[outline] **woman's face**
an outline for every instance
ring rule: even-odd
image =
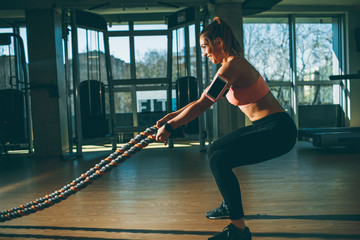
[[[221,47],[221,41],[218,39],[212,42],[209,41],[202,36],[200,36],[200,45],[203,51],[203,56],[208,57],[214,64],[218,64],[222,62],[223,58],[221,52],[222,54]]]

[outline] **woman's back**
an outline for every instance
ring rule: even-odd
[[[239,56],[234,56],[232,59],[222,65],[218,72],[219,73],[234,81],[228,94],[227,97],[232,104],[238,105],[245,115],[247,115],[252,122],[277,112],[283,112],[284,110],[270,91],[264,91],[268,88],[266,84],[259,73],[246,59]]]

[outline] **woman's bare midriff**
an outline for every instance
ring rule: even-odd
[[[263,118],[271,114],[279,112],[283,112],[285,111],[272,94],[270,90],[264,97],[257,102],[243,109],[241,109],[246,116],[251,120],[249,121],[255,121]]]

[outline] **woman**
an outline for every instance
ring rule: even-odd
[[[227,100],[232,104],[238,106],[243,113],[250,119],[252,125],[241,128],[223,136],[212,143],[208,150],[208,156],[211,170],[224,201],[219,208],[207,213],[207,217],[212,219],[226,217],[230,217],[230,224],[220,233],[209,239],[250,240],[251,236],[249,229],[245,224],[239,182],[231,169],[237,167],[262,162],[279,156],[288,152],[292,149],[296,141],[297,129],[291,118],[284,110],[272,94],[259,72],[243,57],[240,45],[229,26],[219,17],[215,17],[213,22],[204,28],[200,35],[200,43],[204,56],[208,57],[214,64],[221,64],[212,83],[205,90],[200,98],[177,111],[168,114],[157,122],[158,131],[156,139],[166,143],[172,131],[196,118],[215,103],[219,97],[226,95]]]

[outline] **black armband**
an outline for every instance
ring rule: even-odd
[[[215,102],[226,94],[229,88],[228,84],[229,80],[223,76],[217,74],[214,78],[208,89],[205,93],[205,96],[211,100],[211,101]]]

